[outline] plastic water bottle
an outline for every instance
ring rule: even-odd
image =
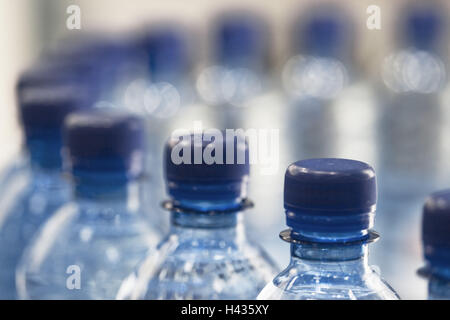
[[[380,126],[378,131],[380,135],[380,158],[381,170],[388,171],[385,190],[389,193],[404,190],[418,194],[419,198],[423,198],[429,190],[433,188],[433,180],[439,177],[440,161],[443,153],[438,142],[445,110],[441,105],[441,94],[447,82],[447,72],[444,58],[446,54],[443,48],[445,33],[445,17],[443,11],[431,4],[422,4],[405,9],[400,25],[399,42],[402,46],[385,58],[382,67],[382,74],[385,90],[380,94],[381,110]],[[400,183],[416,187],[414,188],[397,188]],[[415,138],[411,140],[411,132],[416,132]],[[433,160],[429,158],[427,154],[434,154]]]
[[[139,46],[137,39],[133,36],[126,37],[101,33],[93,33],[86,35],[82,35],[70,36],[57,42],[55,47],[47,51],[41,58],[41,64],[48,65],[59,68],[63,71],[61,77],[65,74],[89,77],[89,87],[95,91],[97,100],[97,106],[102,107],[106,106],[113,107],[122,106],[125,93],[131,82],[137,78],[146,75],[145,68],[145,55],[143,51]]]
[[[392,279],[392,283],[403,298],[414,299],[423,299],[421,287],[424,283],[417,278],[411,278],[421,260],[420,256],[410,249],[412,244],[420,245],[420,234],[409,231],[420,225],[421,215],[417,207],[422,206],[423,200],[431,190],[439,190],[447,185],[449,144],[444,141],[448,135],[448,104],[443,97],[448,76],[445,61],[447,54],[444,48],[446,36],[446,22],[445,11],[432,2],[421,2],[405,7],[399,20],[398,33],[395,43],[399,45],[394,52],[385,58],[381,70],[383,85],[379,94],[379,122],[377,130],[378,139],[378,164],[377,169],[380,188],[378,212],[378,228],[385,236],[372,253],[372,257],[381,256],[377,260],[384,273]],[[397,232],[386,232],[394,229]]]
[[[374,241],[379,236],[371,230],[374,223],[376,199],[376,181],[374,169],[365,163],[353,160],[329,158],[297,161],[289,166],[285,175],[284,204],[288,229],[280,233],[280,237],[291,244],[291,263],[265,287],[259,295],[257,299],[398,299],[397,295],[368,264],[368,244]]]
[[[140,78],[130,84],[125,97],[125,106],[133,111],[139,111],[148,116],[152,121],[153,125],[157,125],[157,129],[149,128],[151,131],[163,136],[165,140],[164,133],[160,133],[158,129],[164,129],[168,124],[166,120],[172,119],[178,115],[186,105],[189,105],[193,99],[193,88],[189,77],[192,66],[191,55],[188,38],[185,32],[176,27],[164,26],[155,26],[143,32],[137,41],[140,49],[144,55],[146,74],[146,78]]]
[[[354,31],[352,16],[338,4],[322,5],[314,7],[300,15],[292,29],[292,42],[295,55],[288,60],[283,69],[282,79],[288,100],[285,122],[288,127],[286,131],[287,140],[297,148],[290,148],[289,159],[308,158],[328,156],[349,156],[372,162],[375,157],[374,149],[369,147],[375,144],[376,107],[372,88],[368,84],[356,71],[357,67],[354,60],[355,44],[353,35]],[[302,122],[297,119],[307,119]]]
[[[72,183],[72,200],[59,209],[40,230],[31,246],[27,248],[17,271],[17,284],[19,299],[113,299],[117,293],[122,279],[126,277],[157,241],[157,234],[147,223],[141,212],[139,192],[139,177],[143,173],[144,159],[144,127],[142,121],[137,117],[115,112],[94,111],[74,114],[69,116],[65,124],[65,160],[70,170],[70,176]]]
[[[253,101],[269,88],[267,72],[269,54],[269,47],[267,27],[264,20],[257,15],[250,12],[235,11],[226,13],[216,18],[211,32],[212,51],[212,60],[208,65],[201,69],[196,82],[198,94],[205,103],[213,107],[219,128],[235,128],[244,127],[246,119],[260,113],[265,106],[260,103],[252,104]]]
[[[234,137],[222,138],[219,130],[213,143],[200,133],[178,137],[172,136],[165,147],[165,170],[169,200],[164,204],[171,214],[171,230],[159,245],[157,254],[148,256],[140,266],[124,283],[125,288],[117,298],[122,299],[254,299],[265,284],[275,273],[274,265],[262,250],[247,241],[242,220],[242,212],[250,203],[246,198],[247,180],[249,173],[248,148],[244,141]],[[210,162],[210,155],[216,158],[216,162]],[[180,162],[181,153],[184,160]],[[223,159],[228,159],[227,165]]]
[[[376,155],[375,143],[376,107],[371,87],[357,71],[358,69],[354,60],[355,44],[353,35],[356,30],[352,16],[341,3],[313,5],[293,20],[290,37],[292,55],[284,66],[282,76],[285,100],[281,107],[280,136],[279,142],[280,146],[279,158],[280,168],[276,177],[269,177],[268,182],[283,184],[285,168],[295,159],[326,157],[340,157],[360,159],[366,162],[374,164],[373,159]],[[283,200],[283,189],[273,190],[272,196],[265,205],[268,218],[261,222],[273,221],[264,228],[272,237],[270,243],[264,243],[265,247],[274,249],[270,251],[278,261],[289,262],[289,256],[282,245],[287,245],[279,241],[278,233],[284,225],[281,215],[275,214]]]
[[[25,170],[28,164],[28,155],[25,150],[21,150],[21,151],[17,153],[13,159],[4,167],[0,173],[0,195],[4,194],[8,188],[9,185],[16,175],[18,175]]]
[[[61,150],[62,144],[61,129],[63,121],[67,114],[85,106],[80,88],[63,86],[54,86],[50,87],[28,87],[21,92],[19,104],[20,121],[24,131],[25,141],[21,159],[20,159],[8,169],[7,179],[3,184],[0,196],[0,299],[14,299],[16,296],[14,274],[17,263],[24,248],[38,228],[50,215],[55,210],[67,200],[69,195],[69,189],[61,174]]]
[[[94,104],[102,95],[101,89],[103,82],[100,76],[100,64],[94,63],[94,59],[80,48],[71,46],[70,48],[59,48],[45,53],[29,68],[22,72],[16,84],[16,92],[17,98],[20,102],[22,91],[35,87],[68,86],[76,86],[88,104]]]
[[[190,40],[185,29],[177,25],[163,25],[147,27],[139,36],[140,47],[145,54],[146,62],[147,77],[137,79],[130,84],[126,92],[124,106],[129,110],[145,116],[147,121],[148,147],[148,160],[147,164],[149,175],[147,189],[144,200],[152,219],[166,232],[169,228],[169,220],[167,215],[161,210],[160,201],[164,196],[164,183],[163,170],[154,170],[154,168],[163,168],[163,160],[162,153],[165,141],[172,132],[180,127],[190,129],[195,121],[200,120],[207,126],[211,125],[208,114],[210,110],[205,106],[195,103],[195,91],[191,77],[192,61],[192,49]]]
[[[419,274],[428,279],[428,299],[450,299],[450,236],[449,232],[450,224],[450,190],[444,190],[434,193],[428,197],[423,209],[422,233],[423,249],[424,257],[426,262],[426,266],[419,270]]]

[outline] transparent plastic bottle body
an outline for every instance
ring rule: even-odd
[[[450,235],[447,228],[450,224],[450,189],[436,190],[428,196],[422,207],[421,231],[422,249],[425,265],[418,270],[418,275],[427,280],[428,290],[428,300],[450,300]]]
[[[69,187],[63,179],[59,170],[38,168],[29,166],[25,166],[20,169],[13,170],[0,198],[0,299],[16,299],[15,276],[15,271],[17,264],[24,249],[32,239],[34,235],[41,225],[49,218],[51,213],[55,211],[69,199]]]
[[[213,110],[213,120],[219,128],[245,128],[249,125],[248,119],[260,117],[262,105],[267,104],[263,96],[271,90],[272,81],[267,73],[267,65],[269,54],[268,50],[269,39],[266,21],[256,14],[239,11],[234,12],[225,12],[221,15],[217,16],[212,27],[212,44],[214,48],[212,58],[206,66],[202,68],[197,76],[196,87],[199,98]]]
[[[389,277],[393,279],[392,283],[404,298],[413,299],[423,299],[425,290],[419,290],[423,284],[417,277],[409,277],[420,263],[420,256],[409,250],[411,243],[420,242],[419,233],[408,232],[420,223],[420,207],[424,198],[432,190],[446,187],[447,161],[448,156],[446,145],[442,140],[446,135],[446,106],[442,101],[447,74],[443,60],[435,50],[424,50],[412,47],[405,50],[396,51],[384,60],[382,72],[384,85],[378,92],[379,115],[377,129],[378,168],[380,187],[380,202],[379,211],[385,213],[379,216],[377,229],[385,236],[377,249],[380,254],[379,265]],[[386,254],[393,255],[390,259]],[[395,229],[398,232],[388,232]]]
[[[380,275],[369,266],[367,261],[368,255],[367,244],[348,245],[328,244],[297,244],[291,243],[291,261],[288,267],[284,270],[269,283],[258,296],[258,300],[315,300],[319,299],[332,300],[396,300],[400,298],[391,287],[381,279]]]
[[[432,261],[427,261],[425,266],[418,270],[418,274],[421,278],[426,279],[427,283],[427,300],[450,300],[450,269],[446,266],[439,263],[439,261],[437,265],[435,263],[438,261],[433,261],[433,263],[429,263]],[[435,248],[431,251],[432,248],[423,249],[428,250],[431,252],[437,252],[440,250]],[[443,223],[440,220],[439,223]]]
[[[428,280],[428,300],[450,300],[450,279],[445,277],[430,277]]]
[[[8,187],[9,181],[14,178],[15,175],[18,174],[23,171],[26,170],[28,163],[26,155],[22,152],[17,155],[15,159],[0,171],[0,195],[3,194]]]
[[[129,197],[125,199],[119,194],[112,198],[105,198],[95,201],[91,199],[79,199],[62,207],[43,227],[33,243],[26,251],[18,269],[16,278],[19,298],[24,299],[114,299],[121,282],[157,242],[157,232],[151,229],[136,207],[138,195],[136,191],[133,199]]]
[[[240,215],[233,212],[215,216],[197,213],[172,213],[172,224],[171,231],[158,247],[158,252],[147,257],[139,267],[124,283],[122,292],[118,295],[119,299],[247,299],[254,299],[270,278],[275,274],[276,268],[274,264],[260,248],[251,244],[246,240]]]

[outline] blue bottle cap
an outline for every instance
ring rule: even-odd
[[[68,54],[67,58],[74,58],[84,64],[93,66],[101,74],[96,74],[102,81],[107,82],[112,80],[107,78],[113,76],[120,77],[122,69],[121,66],[138,62],[139,64],[143,53],[138,40],[133,37],[124,38],[116,36],[114,37],[110,37],[103,35],[99,35],[96,37],[85,41],[78,49],[78,57],[73,57],[73,51]]]
[[[192,134],[176,137],[171,137],[165,145],[165,175],[169,195],[176,199],[184,199],[204,201],[223,201],[246,198],[246,187],[249,174],[249,149],[244,137],[239,137],[227,135],[222,131],[218,131],[215,139],[209,139],[205,133]]]
[[[16,85],[16,89],[19,99],[21,91],[29,87],[59,85],[57,86],[65,85],[88,86],[91,82],[90,80],[94,72],[93,67],[80,62],[82,61],[72,60],[69,64],[69,61],[57,61],[53,60],[52,62],[48,61],[39,61],[37,65],[24,71],[19,78]]]
[[[96,35],[94,36],[77,38],[72,41],[61,41],[57,47],[44,53],[33,67],[21,74],[17,84],[17,91],[19,95],[21,90],[29,86],[44,85],[76,85],[80,87],[84,87],[84,90],[90,94],[93,100],[98,97],[102,90],[106,87],[114,85],[124,69],[120,66],[131,63],[138,58],[140,53],[136,42],[131,39],[124,40],[116,37],[107,37],[104,35]]]
[[[376,189],[376,180],[375,173],[372,167],[363,162],[345,159],[326,158],[302,160],[289,165],[285,175],[284,198],[284,206],[286,211],[287,223],[295,232],[346,233],[358,232],[369,229],[373,226],[377,196]]]
[[[422,5],[424,4],[411,7],[406,11],[405,23],[404,27],[405,31],[404,36],[407,43],[412,45],[419,49],[426,50],[432,49],[438,40],[440,35],[444,28],[443,26],[445,19],[439,7],[431,5]]]
[[[90,107],[85,91],[81,88],[77,86],[38,86],[34,87],[28,87],[22,91],[19,97],[19,112],[20,120],[24,128],[26,140],[35,139],[54,139],[61,140],[61,131],[65,117],[72,112]]]
[[[79,112],[72,114],[66,119],[64,127],[64,136],[65,154],[68,165],[74,176],[79,176],[104,173],[120,175],[125,179],[138,177],[144,172],[145,127],[144,122],[138,117],[115,110],[104,110],[93,110],[85,112]]]
[[[141,63],[143,53],[137,41],[132,37],[124,38],[116,36],[110,36],[102,34],[98,34],[85,38],[71,46],[67,45],[67,47],[55,52],[56,58],[60,64],[75,65],[78,69],[83,68],[90,70],[90,86],[96,86],[97,91],[108,91],[117,84],[126,73],[130,71],[130,66],[134,67]]]
[[[83,89],[76,86],[52,86],[27,86],[20,91],[18,98],[19,102],[18,107],[18,111],[19,119],[24,131],[25,143],[32,162],[38,164],[42,167],[51,168],[61,168],[62,128],[63,122],[67,115],[74,111],[88,108],[90,105]]]
[[[351,31],[349,27],[350,22],[343,12],[339,8],[331,7],[320,7],[313,10],[296,25],[294,31],[294,37],[298,39],[300,34],[300,41],[297,41],[297,50],[312,55],[330,57],[339,57],[350,50]]]
[[[438,264],[450,265],[450,189],[436,192],[430,195],[425,202],[423,209],[422,233],[422,237],[424,248],[424,255],[426,260],[433,264]]]
[[[263,20],[257,16],[246,12],[236,12],[238,13],[228,14],[220,17],[216,27],[215,36],[217,58],[220,63],[236,67],[250,67],[254,64],[260,65],[264,63],[267,57],[268,45],[267,29]]]
[[[178,77],[189,71],[190,60],[187,42],[183,33],[177,29],[172,27],[156,27],[158,28],[153,28],[144,33],[142,40],[142,44],[143,50],[146,54],[148,59],[150,75],[154,81],[169,81],[173,80],[173,76]]]

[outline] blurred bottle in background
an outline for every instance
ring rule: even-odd
[[[310,8],[308,12],[301,15],[294,21],[291,34],[291,46],[294,56],[288,60],[283,69],[282,78],[283,84],[287,94],[286,124],[288,128],[286,135],[290,136],[289,145],[293,147],[288,157],[292,159],[326,156],[330,155],[335,149],[334,137],[335,125],[331,106],[348,82],[348,71],[343,63],[342,58],[346,58],[345,53],[350,53],[350,47],[348,43],[348,26],[341,16],[341,10],[330,12],[329,8],[320,7],[318,8]]]
[[[159,24],[148,26],[138,33],[138,43],[145,56],[145,64],[146,76],[137,78],[128,85],[124,96],[123,105],[127,110],[138,114],[146,118],[147,126],[147,145],[148,155],[147,162],[148,182],[145,186],[144,198],[145,206],[152,209],[147,211],[152,215],[151,220],[164,230],[168,230],[168,217],[159,205],[164,196],[163,159],[164,141],[175,129],[192,126],[193,119],[198,118],[199,106],[195,104],[195,93],[191,77],[193,60],[191,39],[185,29],[176,23],[173,24]],[[159,214],[153,214],[156,210]]]
[[[450,226],[450,190],[445,190],[436,192],[429,196],[423,207],[422,228],[423,255],[426,263],[425,267],[419,270],[419,274],[428,279],[428,299],[432,300],[436,299],[441,300],[446,299],[450,299],[450,236],[449,232]]]
[[[67,183],[63,180],[61,166],[61,154],[62,142],[61,129],[64,118],[71,112],[89,106],[89,99],[85,99],[82,87],[68,86],[36,86],[22,83],[19,93],[19,106],[20,122],[23,128],[25,139],[23,152],[8,171],[8,179],[2,181],[0,200],[0,299],[14,299],[16,295],[14,276],[16,266],[23,249],[28,243],[38,228],[50,215],[57,208],[67,200],[69,193]]]
[[[97,94],[96,99],[97,107],[115,107],[122,106],[125,93],[128,87],[136,78],[147,77],[146,62],[146,56],[144,50],[140,46],[138,37],[134,34],[112,34],[101,32],[95,32],[82,34],[78,36],[71,36],[58,41],[56,45],[45,53],[44,60],[63,69],[67,72],[73,73],[88,72],[91,79],[90,86]]]
[[[188,108],[192,100],[192,89],[189,89],[189,79],[192,67],[192,58],[187,34],[176,26],[160,26],[156,25],[145,30],[140,40],[143,49],[146,55],[146,67],[148,71],[148,79],[142,79],[130,86],[125,106],[135,105],[139,108],[144,108],[144,113],[148,118],[149,142],[151,146],[150,153],[152,168],[161,171],[163,148],[165,139],[170,134],[175,121],[179,117],[183,108]]]
[[[378,93],[380,113],[377,127],[380,193],[379,210],[379,230],[385,235],[375,253],[381,257],[377,261],[402,296],[414,298],[420,297],[420,282],[416,279],[411,279],[410,275],[415,271],[413,267],[420,262],[420,233],[417,227],[420,223],[420,216],[418,212],[424,198],[430,191],[447,184],[441,165],[442,154],[441,137],[443,125],[443,110],[447,108],[440,103],[442,93],[447,81],[446,67],[443,58],[445,54],[445,11],[434,2],[419,2],[410,4],[403,8],[401,17],[397,22],[396,43],[396,50],[384,60],[381,70],[383,84]]]
[[[163,146],[166,135],[171,125],[184,109],[188,107],[193,101],[193,90],[190,80],[193,60],[190,39],[187,32],[178,25],[163,25],[148,26],[138,36],[139,46],[145,54],[145,67],[147,71],[146,79],[138,79],[129,86],[125,98],[125,106],[131,110],[139,110],[145,115],[149,117],[149,138],[160,146]],[[160,149],[158,154],[163,154]]]
[[[443,58],[446,52],[444,43],[445,31],[445,17],[442,10],[436,5],[422,3],[405,8],[398,29],[397,43],[399,48],[384,60],[382,68],[382,78],[385,86],[380,98],[381,114],[379,128],[380,150],[380,165],[383,171],[391,172],[386,178],[384,191],[390,192],[397,187],[400,180],[405,184],[413,184],[417,188],[407,188],[408,192],[418,192],[423,196],[423,190],[430,190],[438,172],[440,155],[439,144],[439,136],[441,112],[441,106],[439,102],[439,95],[446,83],[446,70]]]
[[[286,134],[292,137],[289,141],[294,148],[290,148],[289,158],[305,158],[329,156],[351,157],[374,163],[375,157],[375,118],[376,111],[372,89],[359,73],[355,59],[355,29],[352,17],[342,5],[313,6],[302,13],[295,22],[292,31],[293,52],[298,53],[287,62],[283,70],[283,83],[288,96],[286,116],[287,129]]]
[[[380,278],[379,274],[368,265],[368,244],[379,237],[372,230],[375,216],[376,196],[376,181],[374,169],[365,163],[352,160],[327,158],[329,159],[312,159],[299,161],[289,166],[286,172],[284,195],[284,207],[286,211],[286,221],[290,229],[283,231],[280,236],[291,245],[291,260],[287,268],[266,285],[257,299],[293,299],[297,300],[320,299],[368,299],[395,300],[399,298],[392,288]]]
[[[246,120],[255,116],[264,110],[262,103],[254,104],[254,100],[269,88],[270,79],[268,74],[269,54],[269,31],[266,22],[256,13],[248,11],[235,11],[220,14],[212,23],[210,35],[210,48],[211,52],[209,64],[202,69],[198,75],[196,83],[198,93],[200,98],[213,109],[217,128],[225,129],[245,128]]]
[[[88,98],[90,103],[95,103],[98,97],[98,89],[97,81],[95,77],[95,70],[93,66],[85,64],[80,61],[67,59],[63,58],[54,52],[43,55],[33,65],[22,73],[19,78],[16,87],[16,97],[19,102],[23,91],[30,87],[72,86],[76,86],[82,90],[82,94]]]
[[[115,111],[93,111],[69,115],[65,125],[65,164],[69,167],[72,186],[72,200],[59,209],[43,226],[30,246],[26,249],[17,271],[17,286],[19,298],[24,299],[114,299],[121,282],[156,243],[159,234],[147,222],[141,214],[142,209],[139,195],[140,191],[139,177],[144,172],[145,132],[144,124],[139,118]]]
[[[139,267],[124,283],[118,299],[254,299],[258,293],[276,270],[273,263],[260,248],[250,243],[246,238],[241,214],[250,204],[246,194],[249,173],[248,148],[244,138],[223,136],[224,131],[215,130],[202,133],[172,136],[165,148],[165,169],[167,188],[170,200],[166,202],[166,208],[171,214],[171,229],[164,239],[158,246],[158,253],[149,255]],[[218,159],[223,156],[222,160],[224,164],[209,164],[204,154],[209,154]],[[229,149],[233,151],[231,155],[232,163],[224,163],[230,159]],[[208,140],[207,135],[214,135],[215,141]],[[179,163],[178,157],[182,157],[183,162]],[[197,153],[203,158],[198,159]]]
[[[141,79],[146,84],[151,75],[169,80],[167,74],[174,75],[169,79],[174,80],[175,72],[164,72],[164,64],[160,61],[154,62],[155,58],[148,57],[159,52],[164,52],[163,57],[170,55],[170,47],[162,41],[157,42],[157,49],[149,50],[142,44],[143,38],[141,33],[135,31],[124,34],[120,33],[90,32],[75,36],[69,36],[58,41],[55,46],[47,50],[42,59],[46,64],[56,68],[60,74],[68,74],[73,76],[69,79],[80,85],[88,82],[87,89],[92,95],[92,103],[94,109],[124,109],[142,116],[148,117],[150,111],[145,109],[146,86],[142,87],[142,91],[136,91],[136,83],[140,83]],[[159,171],[155,173],[151,170],[151,162],[141,180],[142,185],[141,202],[150,204],[144,206],[144,213],[152,224],[161,228],[163,224],[158,215],[153,214],[155,206],[151,201],[155,199],[149,196],[154,193],[151,187]],[[154,160],[157,147],[158,136],[153,133],[162,131],[162,124],[157,126],[153,121],[150,126],[153,130],[149,136],[147,150],[151,151],[146,159]],[[66,83],[66,79],[59,76],[55,80]],[[149,66],[157,64],[158,66],[156,71]],[[180,70],[180,68],[172,67],[171,70]],[[176,61],[172,59],[173,66]]]

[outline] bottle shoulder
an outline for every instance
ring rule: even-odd
[[[6,166],[2,167],[0,171],[0,187],[2,187],[7,184],[8,184],[9,180],[10,179],[14,177],[15,175],[27,170],[29,166],[29,162],[27,158],[23,155],[19,154],[14,160],[6,164]]]
[[[217,231],[204,231],[170,232],[162,239],[158,246],[158,251],[165,254],[163,255],[169,258],[173,256],[178,259],[189,260],[193,258],[199,262],[212,260],[217,261],[225,261],[255,259],[259,259],[270,265],[275,266],[275,262],[272,259],[261,246],[246,237],[244,230],[233,231],[229,232],[218,229]]]
[[[54,182],[51,177],[43,186],[42,181],[37,181],[29,168],[22,168],[11,175],[0,191],[0,206],[2,209],[0,213],[0,233],[7,232],[7,229],[11,229],[15,226],[25,232],[23,237],[28,239],[44,221],[48,219],[50,215],[69,199],[69,188],[64,183]],[[47,188],[46,184],[55,186],[55,188]]]
[[[53,214],[51,218],[42,226],[32,243],[25,251],[16,273],[16,280],[20,297],[24,298],[51,297],[46,294],[55,294],[57,298],[67,297],[71,299],[91,299],[95,296],[102,299],[113,299],[119,287],[121,282],[148,253],[155,248],[157,241],[157,236],[149,232],[140,218],[123,220],[117,219],[97,219],[85,214],[84,209],[72,202],[66,204]],[[79,270],[84,286],[81,290],[68,291],[65,285],[71,274],[72,270]]]
[[[147,257],[128,280],[133,279],[136,285],[132,285],[132,290],[123,293],[122,298],[157,299],[234,299],[239,298],[254,299],[257,294],[274,275],[277,269],[269,257],[258,247],[247,242],[237,243],[233,240],[219,239],[209,239],[205,241],[195,238],[189,240],[170,233],[160,244],[157,251],[153,254]]]
[[[53,260],[58,261],[73,259],[82,260],[87,257],[96,257],[110,263],[114,263],[124,256],[131,256],[138,253],[142,259],[147,250],[155,247],[159,236],[148,227],[143,218],[127,218],[123,219],[112,217],[104,219],[93,216],[85,216],[85,209],[73,202],[69,202],[57,210],[42,226],[24,255],[24,264],[32,269],[36,270]]]
[[[391,287],[370,267],[351,270],[336,263],[336,268],[328,269],[315,268],[311,269],[306,265],[292,263],[270,282],[266,286],[261,292],[257,299],[265,300],[269,299],[284,300],[337,299],[342,300],[358,300],[362,299],[375,300],[396,300],[400,298]]]

